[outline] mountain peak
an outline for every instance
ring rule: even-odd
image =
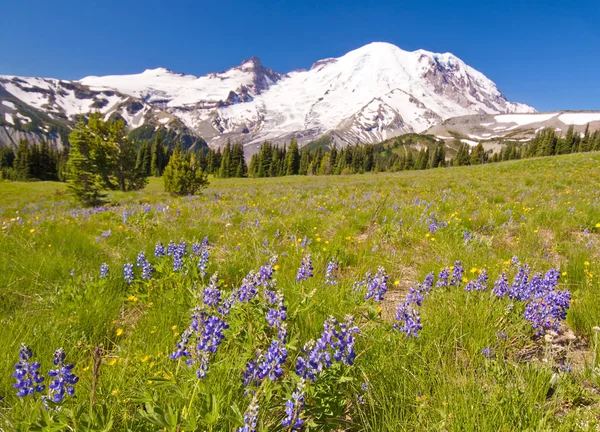
[[[249,58],[242,61],[238,67],[243,69],[254,68],[263,66],[260,59],[257,56],[253,56]]]
[[[175,72],[167,68],[162,67],[158,67],[158,68],[151,69],[147,69],[142,72],[143,75],[150,76],[172,75],[184,75],[181,73]]]

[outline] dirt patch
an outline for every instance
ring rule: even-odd
[[[544,338],[540,338],[531,345],[516,352],[513,357],[518,362],[536,362],[551,363],[556,369],[567,367],[574,371],[582,371],[591,358],[591,351],[586,341],[574,333],[567,324],[563,323],[558,332],[549,332]]]
[[[399,275],[398,280],[398,285],[394,285],[394,281],[390,280],[390,286],[381,305],[382,309],[381,314],[382,319],[386,321],[393,321],[396,313],[398,303],[403,300],[413,285],[416,277],[416,271],[410,267],[394,268],[394,274]]]

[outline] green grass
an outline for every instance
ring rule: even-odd
[[[161,179],[152,179],[143,192],[110,194],[112,204],[99,213],[80,209],[59,182],[0,183],[0,388],[0,430],[26,430],[46,417],[73,430],[199,430],[230,431],[240,426],[251,397],[244,395],[242,373],[258,348],[266,349],[270,338],[260,303],[234,309],[228,319],[230,327],[205,379],[197,380],[193,369],[169,358],[208,277],[200,278],[193,260],[186,260],[187,275],[171,271],[171,259],[153,257],[155,242],[185,239],[189,245],[207,236],[211,244],[208,274],[218,271],[225,296],[251,270],[256,270],[274,254],[278,254],[277,285],[285,296],[289,323],[288,358],[282,379],[268,383],[259,391],[259,430],[280,431],[285,405],[295,383],[294,364],[306,340],[319,338],[326,317],[352,314],[361,331],[356,337],[357,358],[353,367],[336,364],[309,387],[304,415],[310,430],[388,431],[437,430],[511,431],[516,430],[597,430],[600,426],[600,379],[594,365],[594,326],[600,326],[600,153],[589,153],[470,167],[381,174],[260,179],[213,179],[201,197],[173,198],[163,192]],[[491,286],[504,270],[512,277],[517,270],[508,262],[515,255],[534,272],[561,269],[560,289],[569,289],[573,296],[566,323],[578,339],[551,349],[523,318],[524,304],[494,297],[490,291],[467,293],[460,287],[436,288],[421,306],[422,332],[413,340],[392,329],[395,306],[412,284],[460,259],[470,280],[486,268]],[[47,373],[55,348],[64,347],[80,378],[74,398],[66,399],[60,412],[40,410],[40,401],[16,398],[11,375],[21,341],[29,345]],[[368,271],[374,271],[382,265],[389,275],[389,290],[382,305],[367,300],[352,287]],[[137,280],[129,286],[122,280],[122,264],[133,263],[141,250],[158,269],[152,282]],[[302,284],[294,280],[304,254],[312,255],[315,276]],[[339,285],[325,285],[325,267],[333,256],[341,263]],[[98,345],[102,355],[94,404],[89,403],[94,369],[92,352]],[[431,235],[426,222],[430,214],[449,224]],[[110,278],[98,280],[99,268],[104,261],[110,266]],[[566,358],[572,372],[558,372],[558,361]],[[492,346],[496,357],[488,359],[481,352]],[[469,243],[463,240],[465,230],[475,235]],[[306,237],[310,242],[304,250],[298,240]],[[368,392],[360,386],[368,380]]]

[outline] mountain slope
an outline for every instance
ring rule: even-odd
[[[340,145],[357,142],[375,142],[407,132],[421,132],[451,117],[478,114],[536,112],[527,105],[508,102],[492,81],[451,54],[437,54],[421,50],[408,52],[388,43],[371,43],[338,58],[319,60],[308,71],[296,71],[283,75],[263,66],[257,58],[252,58],[228,70],[199,77],[177,73],[163,68],[147,70],[140,74],[88,77],[76,82],[34,78],[0,77],[0,86],[13,97],[67,124],[78,114],[98,109],[107,116],[117,113],[125,119],[131,128],[147,123],[167,126],[171,120],[178,119],[192,132],[214,146],[222,145],[227,139],[241,140],[248,146],[267,140],[283,142],[296,137],[301,145],[327,134]]]
[[[451,142],[455,137],[470,145],[475,145],[481,141],[487,142],[486,148],[495,148],[495,144],[511,141],[526,142],[535,137],[536,133],[545,128],[549,128],[564,136],[571,125],[576,133],[583,134],[586,128],[591,132],[600,130],[600,111],[556,111],[558,112],[520,114],[480,115],[463,116],[449,119],[428,129],[426,133]]]

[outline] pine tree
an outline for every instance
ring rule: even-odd
[[[310,160],[310,152],[307,150],[302,150],[300,154],[300,160],[298,174],[303,175],[307,175],[309,170]]]
[[[156,135],[155,140],[152,146],[151,151],[151,158],[150,175],[157,177],[159,177],[162,175],[165,165],[165,157],[164,146],[162,142],[161,134],[160,129]]]
[[[21,140],[18,145],[16,154],[14,162],[14,168],[18,179],[22,180],[26,180],[31,178],[31,155],[29,145],[27,140]]]
[[[208,185],[207,175],[201,169],[194,153],[185,157],[182,153],[181,149],[177,148],[174,152],[170,160],[163,173],[163,180],[166,192],[176,195],[194,195],[200,190]]]
[[[285,175],[294,175],[298,174],[299,170],[300,162],[300,156],[298,146],[296,139],[291,139],[289,150],[287,151],[285,167],[286,169]]]
[[[226,178],[230,177],[231,165],[231,144],[229,139],[228,139],[222,155],[219,172],[219,177]]]
[[[88,206],[92,206],[99,205],[105,202],[106,195],[102,193],[102,188],[100,182],[100,176],[94,163],[92,156],[94,149],[95,142],[90,130],[87,128],[85,123],[81,120],[69,135],[70,150],[69,154],[68,169],[70,182],[68,186],[79,201]]]

